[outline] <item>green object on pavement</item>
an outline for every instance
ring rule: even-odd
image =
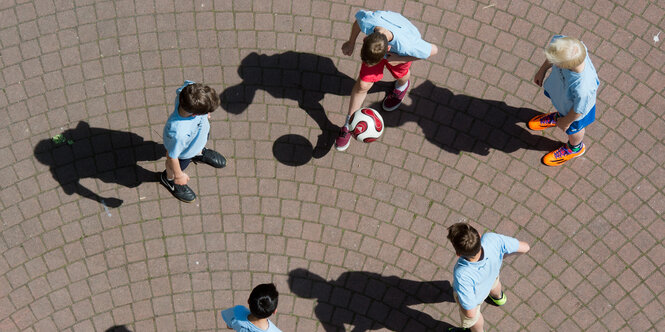
[[[67,141],[67,140],[63,134],[59,134],[52,137],[52,141],[56,144],[61,144]]]

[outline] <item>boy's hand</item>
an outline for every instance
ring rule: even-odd
[[[342,46],[342,48],[341,48],[344,55],[351,56],[353,53],[355,45],[355,42],[350,41],[346,41]]]
[[[174,180],[175,184],[181,185],[185,185],[187,184],[189,180],[189,176],[186,173],[182,172],[182,173],[175,175],[175,179]]]
[[[556,126],[563,130],[564,132],[567,131],[571,124],[570,122],[564,121],[557,121]],[[560,119],[562,119],[561,117]]]
[[[534,83],[541,87],[543,86],[544,79],[546,72],[546,70],[544,70],[541,68],[535,75],[534,79]]]

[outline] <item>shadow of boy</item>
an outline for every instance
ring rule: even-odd
[[[272,97],[293,100],[316,122],[322,132],[318,137],[312,156],[317,159],[326,155],[330,150],[340,129],[329,120],[321,103],[325,95],[329,94],[345,96],[349,95],[355,81],[347,75],[340,72],[330,58],[325,57],[314,54],[288,51],[283,53],[271,55],[252,53],[246,56],[241,62],[237,72],[243,81],[236,85],[227,88],[221,94],[222,108],[233,114],[240,114],[245,111],[252,102],[258,89],[269,93]]]
[[[426,80],[411,90],[410,97],[413,102],[409,105],[402,105],[401,112],[383,112],[382,114],[386,127],[398,127],[408,122],[414,122],[419,125],[428,141],[446,151],[456,154],[464,151],[488,156],[490,149],[500,150],[507,153],[511,153],[521,149],[530,149],[542,151],[548,151],[561,144],[546,137],[531,134],[528,130],[517,123],[525,123],[540,112],[527,108],[512,107],[503,102],[478,98],[461,94],[455,94],[445,88],[439,87],[430,81]],[[371,106],[375,109],[379,104]]]
[[[317,275],[304,269],[294,269],[289,274],[288,282],[291,292],[300,297],[317,299],[315,314],[327,332],[346,330],[344,325],[354,325],[353,332],[361,332],[383,328],[405,332],[440,331],[452,326],[437,320],[423,312],[409,308],[409,306],[425,303],[454,302],[450,281],[417,282],[393,276],[385,277],[375,273],[356,271],[345,272],[336,280],[328,281]]]
[[[119,207],[123,201],[114,197],[102,197],[80,183],[81,178],[91,178],[98,179],[106,183],[114,183],[131,188],[135,187],[144,182],[158,182],[158,173],[147,170],[136,163],[140,161],[156,161],[165,155],[164,145],[151,141],[146,141],[135,133],[100,128],[90,127],[87,122],[80,121],[75,129],[66,129],[62,134],[70,142],[55,143],[53,139],[42,140],[35,146],[34,151],[35,158],[41,163],[48,166],[53,177],[60,185],[67,195],[77,194],[81,196],[104,204],[109,207]]]

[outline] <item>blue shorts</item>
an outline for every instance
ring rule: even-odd
[[[183,171],[187,168],[190,163],[192,159],[190,158],[188,159],[178,159],[181,171]]]
[[[595,121],[595,117],[596,105],[594,105],[590,111],[581,119],[574,121],[565,132],[566,134],[571,135],[576,133],[583,129],[587,126]],[[545,90],[544,93],[546,97],[550,98],[549,94]],[[559,117],[564,117],[559,113],[558,113]]]

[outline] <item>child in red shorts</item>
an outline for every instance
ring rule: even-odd
[[[383,101],[382,106],[385,111],[392,111],[398,108],[410,84],[410,68],[412,61],[427,58],[439,52],[437,47],[423,40],[417,28],[404,17],[397,13],[386,11],[377,11],[373,12],[360,10],[356,15],[356,20],[353,24],[349,40],[342,45],[342,51],[346,56],[353,53],[356,39],[361,31],[367,35],[363,42],[361,53],[362,64],[359,76],[352,90],[346,120],[335,143],[337,151],[343,151],[347,149],[350,143],[350,136],[349,120],[352,113],[361,108],[368,91],[373,85],[383,77],[383,70],[387,67],[393,77],[397,80],[393,91],[387,94]]]

